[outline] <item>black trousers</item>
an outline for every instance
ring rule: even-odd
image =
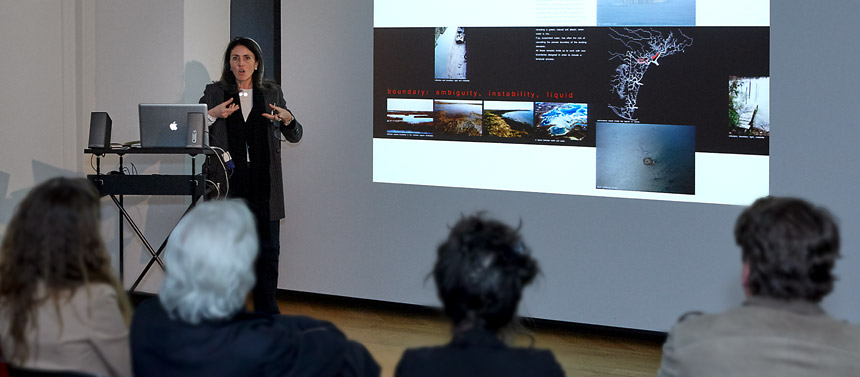
[[[260,245],[258,254],[255,265],[256,279],[256,284],[253,289],[252,293],[255,311],[259,313],[280,314],[277,304],[276,297],[278,278],[279,252],[280,254],[279,231],[280,221],[258,221],[258,228]]]

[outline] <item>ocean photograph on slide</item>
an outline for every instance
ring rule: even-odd
[[[387,101],[387,117],[386,124],[387,128],[386,133],[391,136],[402,136],[433,137],[433,100],[425,99],[405,99],[389,98]]]
[[[536,128],[535,133],[535,139],[556,140],[573,140],[577,141],[585,139],[587,127],[587,104],[581,103],[536,102],[534,111]]]
[[[741,138],[745,137],[762,138],[769,136],[769,77],[739,77],[731,76],[729,80],[729,136]]]
[[[473,136],[479,137],[482,136],[482,102],[479,100],[434,100],[435,127],[436,135]]]
[[[466,34],[465,28],[454,26],[452,27],[437,27],[435,30],[435,42],[434,49],[435,63],[435,79],[442,79],[463,80],[467,79],[466,50]]]
[[[596,188],[601,189],[686,194],[695,195],[695,127],[674,125],[597,122],[595,131],[596,145]]]
[[[696,0],[597,0],[596,26],[696,26]]]
[[[484,101],[483,124],[484,135],[489,137],[504,138],[513,138],[524,139],[533,138],[534,120],[534,111],[532,102],[511,101]]]

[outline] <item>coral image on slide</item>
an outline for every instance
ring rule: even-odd
[[[603,189],[684,194],[695,195],[695,127],[689,126],[651,124],[642,124],[632,127],[625,123],[597,122],[595,126],[596,150],[596,189]]]
[[[769,136],[769,77],[739,77],[731,76],[729,80],[729,97],[728,101],[729,121],[729,135],[736,136],[765,137]]]
[[[435,131],[437,135],[478,136],[482,136],[482,104],[480,100],[434,100],[435,127]]]
[[[640,87],[644,85],[643,80],[645,74],[651,65],[659,66],[659,59],[684,52],[685,48],[692,46],[693,40],[679,30],[665,34],[660,31],[652,29],[626,28],[621,31],[609,28],[611,38],[620,42],[624,45],[625,49],[619,52],[610,52],[610,60],[616,60],[620,61],[611,80],[611,90],[625,103],[620,106],[609,105],[609,109],[624,120],[637,121],[633,114],[638,108],[637,102]]]
[[[387,101],[387,110],[386,131],[387,135],[428,137],[433,136],[433,101],[428,99],[401,99],[389,98]]]
[[[441,27],[436,28],[435,39],[435,79],[452,79],[463,80],[467,79],[466,52],[466,30],[462,27]]]
[[[483,126],[485,135],[490,137],[507,138],[533,138],[533,129],[534,111],[532,102],[498,101],[484,101]]]
[[[544,102],[537,102],[535,105],[535,120],[536,126],[535,137],[542,139],[551,139],[582,140],[586,137],[587,123],[587,104],[583,103],[566,103]]]

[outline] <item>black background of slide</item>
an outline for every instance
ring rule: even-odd
[[[580,57],[563,56],[551,61],[536,61],[537,30],[549,28],[465,27],[468,58],[468,81],[442,81],[434,79],[434,28],[375,28],[374,33],[374,138],[404,138],[386,134],[386,102],[388,98],[457,99],[543,102],[588,103],[588,136],[582,141],[564,145],[595,146],[594,130],[596,121],[623,121],[608,105],[622,106],[624,101],[611,91],[611,81],[620,60],[610,60],[610,52],[623,52],[628,49],[620,42],[611,38],[609,27],[572,27],[564,34],[584,37],[585,44],[565,47],[586,50]],[[695,126],[696,130],[695,148],[697,152],[727,153],[765,155],[769,153],[768,139],[741,139],[728,137],[728,77],[769,77],[769,27],[630,27],[659,31],[666,35],[679,30],[694,42],[682,52],[659,58],[659,65],[650,65],[641,82],[635,116],[642,123]],[[436,139],[541,144],[533,140],[497,140],[443,136]],[[410,90],[426,91],[426,95],[388,94],[388,90]],[[523,96],[490,96],[493,92],[534,93],[535,97]],[[449,91],[473,91],[481,96],[436,94]],[[572,93],[572,98],[547,98],[547,92],[565,94]]]

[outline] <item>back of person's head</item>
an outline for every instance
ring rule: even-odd
[[[246,296],[255,283],[253,266],[258,250],[258,240],[253,216],[245,203],[239,200],[218,200],[203,203],[195,207],[181,219],[170,236],[165,249],[166,277],[159,295],[160,301],[170,315],[188,323],[197,324],[204,320],[215,320],[229,317],[242,309]]]
[[[443,304],[445,313],[454,322],[456,332],[480,327],[496,332],[512,322],[522,295],[523,288],[533,280],[538,271],[537,263],[530,255],[530,250],[523,242],[518,230],[498,221],[484,218],[482,212],[474,215],[464,217],[453,226],[448,237],[437,249],[437,259],[433,272],[438,294]]]
[[[734,230],[736,242],[742,249],[742,258],[749,268],[747,287],[752,295],[787,300],[799,299],[817,302],[832,291],[835,278],[832,274],[832,269],[839,256],[840,239],[838,227],[834,219],[827,210],[796,198],[764,197],[756,201],[741,214],[736,223]]]
[[[35,326],[34,310],[42,297],[37,297],[40,286],[47,298],[55,301],[89,283],[106,283],[117,289],[121,309],[127,321],[130,317],[130,309],[111,267],[110,260],[100,233],[100,197],[93,184],[82,178],[57,177],[46,181],[32,189],[18,206],[9,223],[0,251],[0,309],[9,320],[12,341],[20,345],[25,345],[24,332],[29,326]],[[12,359],[20,361],[26,358],[26,347],[16,347]]]

